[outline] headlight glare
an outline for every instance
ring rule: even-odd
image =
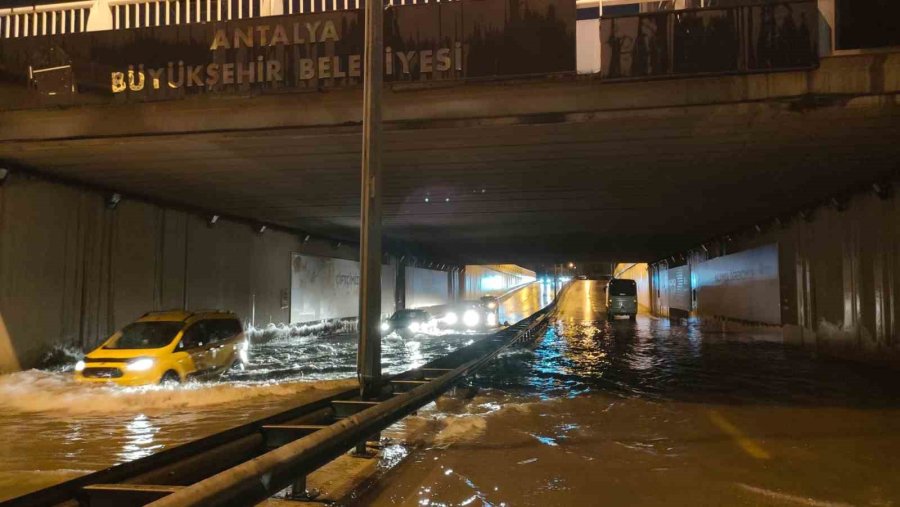
[[[76,372],[80,372],[84,370],[85,366],[85,362],[83,360],[79,360],[75,365],[74,369]]]
[[[480,320],[479,314],[474,310],[470,309],[465,312],[463,316],[463,323],[468,327],[473,327],[477,326]]]
[[[154,360],[150,358],[142,358],[131,362],[126,366],[126,371],[144,371],[148,370],[154,366]]]
[[[413,322],[408,325],[408,329],[412,332],[418,332],[420,328],[420,324],[417,322]]]
[[[390,329],[390,325],[386,322],[382,322],[380,326],[381,331],[389,331]]]
[[[444,322],[449,325],[453,326],[453,325],[457,324],[458,320],[458,317],[456,313],[452,312],[448,312],[444,317]]]

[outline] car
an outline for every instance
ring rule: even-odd
[[[475,301],[466,301],[454,304],[448,308],[445,314],[438,319],[438,324],[440,328],[466,332],[471,331],[476,331],[480,332],[497,326],[499,306],[496,303],[496,298],[491,301],[486,302],[485,297]],[[491,302],[494,302],[493,308],[489,307]]]
[[[481,296],[480,301],[484,308],[490,311],[493,311],[497,309],[499,305],[497,297],[491,295]]]
[[[434,320],[430,313],[424,310],[418,309],[404,309],[396,311],[390,318],[381,323],[381,329],[384,335],[394,332],[404,338],[409,338],[419,333],[430,332],[434,325]]]
[[[218,311],[176,311],[148,312],[118,331],[97,348],[86,355],[75,367],[75,381],[94,383],[113,383],[124,386],[179,383],[191,379],[208,379],[216,377],[239,362],[246,364],[249,344],[240,321],[234,312]]]
[[[609,282],[606,288],[607,302],[607,319],[612,320],[619,315],[627,315],[632,321],[636,320],[638,310],[636,281],[628,279],[619,279],[613,278]]]

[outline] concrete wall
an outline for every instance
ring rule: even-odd
[[[462,273],[464,278],[463,289],[463,299],[476,299],[485,295],[499,295],[516,286],[536,280],[535,272],[515,265],[506,264],[502,265],[467,265]]]
[[[766,290],[767,298],[777,293],[782,335],[785,342],[799,344],[846,356],[859,356],[869,358],[900,358],[900,343],[897,336],[897,326],[900,319],[900,207],[892,193],[877,193],[872,189],[840,197],[790,216],[783,216],[752,228],[727,235],[699,246],[693,250],[653,264],[651,268],[653,302],[654,310],[663,315],[663,297],[658,297],[659,281],[668,270],[668,265],[689,265],[695,273],[709,260],[770,245],[777,246],[777,291],[773,288]],[[754,255],[734,256],[733,260],[745,259],[728,269],[755,270]],[[712,317],[700,303],[693,313],[703,318]],[[766,325],[769,319],[749,319]],[[879,190],[891,187],[881,183]],[[695,288],[699,283],[695,275],[693,281]],[[895,178],[893,189],[900,184]]]
[[[314,240],[305,244],[292,234],[270,230],[260,235],[248,225],[221,220],[211,227],[203,217],[136,201],[123,200],[115,210],[107,209],[103,194],[14,174],[0,188],[0,372],[35,366],[52,346],[63,345],[85,350],[98,344],[113,331],[146,311],[171,308],[215,308],[233,310],[247,323],[289,322],[289,307],[284,305],[284,296],[290,292],[291,257],[294,252],[351,259],[357,254],[354,247],[335,248],[328,242]]]

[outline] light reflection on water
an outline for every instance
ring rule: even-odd
[[[383,484],[362,497],[359,505],[458,505],[475,502],[482,505],[594,505],[599,490],[608,505],[778,505],[790,503],[814,505],[893,505],[900,494],[893,472],[900,464],[900,392],[895,371],[844,362],[828,361],[752,334],[728,335],[704,332],[698,322],[678,323],[645,317],[607,322],[602,312],[602,290],[597,283],[574,286],[559,315],[532,349],[508,350],[473,382],[481,389],[472,401],[445,397],[387,436],[410,446],[410,459],[385,475]],[[765,453],[750,452],[754,447],[765,448]]]
[[[59,371],[29,371],[0,376],[0,500],[119,463],[143,457],[178,444],[295,406],[300,399],[318,390],[352,387],[355,377],[357,336],[346,332],[328,337],[281,335],[276,331],[267,331],[268,342],[252,344],[248,368],[227,372],[219,381],[168,387],[157,386],[125,388],[78,384],[71,379],[71,364]],[[456,334],[445,332],[435,336],[420,335],[406,341],[393,334],[384,337],[382,345],[383,370],[387,373],[397,373],[421,365],[471,343],[484,335],[476,333]],[[526,296],[502,303],[501,318],[514,322],[522,315],[530,315],[548,301],[545,293],[528,288]],[[391,466],[408,453],[404,447],[398,447],[389,453],[385,466]]]

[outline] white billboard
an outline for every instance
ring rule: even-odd
[[[698,310],[701,315],[724,317],[746,321],[780,325],[781,319],[778,244],[772,244],[712,259],[697,265],[695,270],[698,295]]]

